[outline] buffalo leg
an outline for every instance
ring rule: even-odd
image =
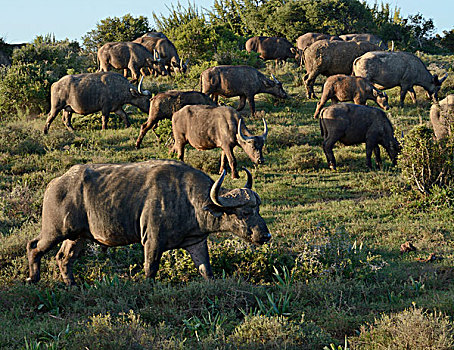
[[[214,278],[209,259],[209,256],[207,244],[207,240],[206,239],[201,242],[185,248],[187,250],[200,274],[202,275],[204,279],[208,280]]]
[[[321,110],[327,101],[328,100],[327,95],[322,93],[321,99],[320,100],[317,104],[316,110],[315,110],[314,114],[314,118],[317,118]],[[335,97],[331,98],[333,104],[333,98]]]
[[[330,139],[325,139],[323,142],[323,149],[329,166],[331,170],[336,170],[336,162],[333,151],[334,143],[335,145],[336,140]]]
[[[59,251],[56,256],[56,259],[63,279],[66,285],[73,285],[75,284],[72,267],[74,262],[79,255],[84,245],[84,239],[71,240],[67,239],[63,243]]]
[[[118,110],[114,111],[114,113],[122,118],[127,128],[131,125],[127,114],[126,113],[123,109],[123,108],[120,107]]]
[[[237,108],[237,111],[241,111],[245,106],[246,102],[246,96],[242,95],[241,94],[239,104]]]
[[[405,98],[408,88],[401,87],[400,96],[400,106],[402,107],[404,106],[404,102]]]
[[[64,124],[68,130],[73,131],[75,131],[74,130],[71,123],[72,112],[64,110],[63,113],[62,119]]]
[[[303,79],[306,88],[307,96],[308,99],[315,98],[316,98],[316,96],[314,92],[313,86],[315,82],[315,80],[318,74],[318,72],[313,72],[305,75]]]
[[[154,128],[157,124],[156,125],[157,121],[156,119],[151,119],[149,118],[146,122],[141,125],[141,129],[138,137],[136,141],[136,148],[139,149],[142,141],[146,134],[149,130]]]
[[[234,179],[239,178],[239,176],[236,167],[237,163],[233,153],[233,148],[229,147],[227,147],[226,146],[225,151],[223,147],[223,149],[225,152],[225,156],[227,157],[232,173],[232,178]]]
[[[408,91],[413,102],[415,104],[417,103],[416,96],[416,94],[413,87],[410,87],[408,90]]]
[[[27,282],[35,283],[39,281],[40,277],[40,270],[41,260],[42,256],[55,246],[64,239],[59,235],[43,234],[28,242],[27,247],[27,253],[29,264],[29,278],[27,278]]]
[[[169,153],[173,153],[176,152],[179,160],[182,161],[184,161],[184,148],[187,142],[183,139],[179,137],[175,137],[175,135],[174,134],[174,138],[175,140],[174,145],[169,151]]]
[[[382,165],[382,160],[381,158],[380,149],[378,145],[374,148],[374,152],[376,163],[378,169],[381,169]]]
[[[47,118],[45,126],[43,130],[44,134],[47,134],[51,124],[55,118],[58,114],[61,109],[52,109]]]
[[[371,158],[373,150],[375,153],[375,149],[378,148],[378,145],[374,137],[370,136],[366,138],[366,164],[369,169],[372,169],[372,165]],[[380,157],[380,161],[381,163],[381,159]]]
[[[247,99],[249,103],[251,114],[251,116],[254,116],[255,114],[255,104],[254,95],[250,96],[248,96]]]
[[[225,164],[227,160],[226,154],[225,153],[223,149],[221,153],[221,158],[220,169],[219,174],[223,174],[222,173],[225,168]]]
[[[145,277],[153,279],[156,277],[157,272],[159,268],[160,260],[163,252],[159,248],[158,243],[154,240],[147,240],[144,245],[144,265]]]

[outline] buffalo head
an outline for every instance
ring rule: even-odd
[[[239,120],[237,134],[237,141],[240,146],[246,153],[252,161],[256,164],[263,164],[264,160],[262,152],[264,144],[266,140],[268,132],[268,128],[265,119],[262,118],[264,125],[264,133],[259,136],[245,136],[242,131],[242,123],[243,119],[241,117]]]
[[[213,215],[221,219],[221,230],[226,231],[230,231],[247,242],[259,245],[266,243],[272,238],[264,220],[259,213],[259,208],[261,201],[257,193],[251,190],[252,186],[252,176],[248,170],[243,168],[246,171],[248,179],[246,185],[242,188],[237,188],[229,191],[220,188],[226,174],[225,169],[217,181],[212,186],[210,192],[211,203],[205,206],[203,210],[207,210]],[[221,190],[224,193],[220,194]]]
[[[282,83],[276,79],[276,77],[272,74],[270,79],[265,78],[263,82],[265,87],[265,92],[269,93],[279,98],[283,98],[284,99],[288,97],[288,96],[284,89],[283,88]]]
[[[443,82],[447,79],[448,75],[448,73],[446,73],[444,77],[440,79],[439,79],[437,74],[434,74],[432,77],[432,90],[430,93],[431,98],[432,96],[433,102],[438,102],[438,93],[440,89]]]
[[[390,108],[388,102],[388,97],[386,93],[381,91],[377,89],[373,89],[373,95],[378,105],[385,110],[389,110]]]

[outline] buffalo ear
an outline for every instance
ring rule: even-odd
[[[141,96],[139,92],[136,90],[132,88],[130,88],[130,91],[133,97],[139,97]]]
[[[213,204],[208,204],[203,207],[203,210],[208,211],[215,217],[218,218],[222,216],[223,215],[223,211],[217,206]]]
[[[297,50],[296,49],[292,47],[291,49],[290,47],[290,51],[294,54],[298,53],[297,52]]]

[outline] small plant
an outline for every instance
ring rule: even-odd
[[[50,290],[46,288],[43,293],[38,291],[37,290],[36,294],[39,300],[39,304],[36,310],[47,312],[56,316],[60,315],[60,307],[62,303],[62,297],[61,293],[57,290]]]

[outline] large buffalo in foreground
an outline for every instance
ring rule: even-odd
[[[144,248],[144,270],[147,278],[154,278],[158,270],[161,257],[165,251],[182,247],[188,251],[201,275],[207,279],[213,277],[208,254],[207,237],[212,232],[231,232],[248,242],[259,245],[269,241],[271,237],[265,222],[259,213],[260,197],[251,189],[253,177],[249,173],[246,187],[229,190],[221,188],[225,173],[215,182],[206,174],[180,162],[167,160],[151,160],[143,163],[74,165],[64,174],[50,182],[44,195],[42,214],[42,229],[38,237],[28,242],[27,250],[30,272],[28,282],[37,282],[40,278],[40,264],[42,256],[59,243],[64,242],[56,256],[63,280],[69,285],[74,283],[72,266],[86,240],[91,240],[105,246],[121,246],[140,242]]]
[[[198,150],[206,150],[216,148],[222,148],[220,173],[224,170],[227,159],[232,172],[232,178],[238,178],[238,173],[236,167],[236,161],[233,150],[236,145],[241,147],[255,164],[262,164],[264,161],[262,151],[267,135],[268,131],[266,123],[264,119],[264,133],[259,136],[253,136],[245,126],[243,120],[235,109],[225,106],[217,107],[198,105],[194,105],[185,107],[172,115],[172,127],[175,143],[173,147],[170,151],[177,153],[180,160],[184,161],[184,147],[188,143]]]
[[[347,103],[338,103],[325,108],[321,111],[320,120],[321,134],[324,139],[323,144],[323,149],[329,165],[330,169],[336,169],[336,161],[333,152],[333,147],[338,140],[345,145],[353,145],[366,143],[366,165],[372,169],[371,156],[374,151],[377,167],[381,168],[381,159],[379,145],[383,146],[386,150],[393,164],[395,165],[400,147],[398,141],[395,139],[393,127],[383,110],[373,107],[366,106]]]
[[[136,106],[144,113],[149,111],[151,93],[147,90],[143,91],[137,88],[121,75],[113,72],[98,72],[65,76],[51,86],[51,109],[44,128],[44,132],[46,135],[52,122],[61,110],[63,110],[63,121],[66,127],[72,131],[71,119],[72,113],[84,115],[90,114],[101,111],[102,115],[102,129],[107,129],[109,115],[112,111],[123,119],[126,127],[131,126],[127,115],[123,108],[123,104],[130,104]]]
[[[330,76],[337,74],[343,74],[350,75],[352,71],[353,61],[358,57],[369,51],[374,51],[379,50],[379,47],[369,42],[365,41],[358,42],[352,41],[328,40],[318,40],[311,45],[304,53],[305,57],[304,61],[307,73],[303,78],[307,93],[308,98],[315,98],[313,86],[318,75]]]
[[[141,143],[147,132],[155,127],[160,120],[172,118],[172,114],[187,105],[217,105],[208,96],[200,92],[194,91],[181,91],[171,90],[169,91],[159,93],[150,100],[150,104],[149,115],[147,121],[141,125],[140,133],[136,142],[136,148],[140,148]]]
[[[433,104],[430,110],[430,118],[436,138],[439,140],[443,139],[452,134],[452,130],[454,123],[454,94],[449,94],[445,99]]]
[[[348,34],[340,35],[339,38],[345,41],[357,41],[355,42],[363,41],[367,41],[372,43],[378,46],[383,50],[387,50],[389,48],[388,47],[387,43],[377,36],[372,34],[364,33],[360,33],[362,34]]]
[[[297,53],[295,58],[300,66],[303,66],[304,62],[304,51],[311,45],[316,41],[321,40],[342,40],[337,36],[333,36],[328,34],[308,32],[300,36],[296,39]]]
[[[145,75],[144,68],[153,68],[155,64],[160,64],[161,60],[157,52],[151,52],[141,45],[133,42],[110,42],[103,45],[97,52],[97,59],[99,63],[99,71],[104,72],[110,71],[113,68],[121,70],[124,70],[126,78],[127,70],[130,70],[132,78],[132,82],[137,82],[141,73]]]
[[[416,55],[406,52],[387,52],[379,51],[377,52],[368,52],[355,60],[353,66],[353,74],[367,79],[373,83],[378,89],[387,89],[400,86],[401,90],[400,95],[400,105],[403,106],[406,93],[409,92],[414,103],[416,103],[416,94],[413,88],[415,85],[423,87],[428,93],[435,103],[438,99],[438,92],[443,82],[447,77],[447,75],[439,80],[437,75],[432,75],[427,69],[423,62]]]
[[[350,76],[340,74],[328,77],[323,87],[322,95],[314,114],[314,118],[316,118],[326,102],[330,99],[334,103],[352,101],[356,104],[365,105],[367,100],[373,100],[383,109],[388,110],[389,108],[387,95],[374,87],[366,78]]]
[[[251,38],[246,41],[245,46],[247,52],[256,52],[260,54],[260,58],[264,60],[276,60],[276,62],[290,58],[294,58],[297,52],[291,43],[287,39],[279,37],[256,36]]]
[[[144,36],[136,39],[133,42],[140,44],[147,48],[151,52],[157,52],[158,56],[161,60],[161,65],[165,66],[163,73],[170,75],[172,71],[176,71],[180,72],[185,73],[187,69],[187,65],[180,58],[176,49],[176,48],[172,42],[166,38]]]
[[[266,77],[255,68],[248,66],[243,66],[224,65],[209,68],[202,72],[200,77],[201,91],[206,94],[211,96],[216,103],[219,95],[226,97],[231,97],[240,96],[240,102],[236,110],[243,110],[247,99],[250,106],[251,114],[255,115],[255,105],[254,96],[259,93],[268,93],[280,98],[286,98],[288,97],[281,84],[273,75],[271,80]]]

